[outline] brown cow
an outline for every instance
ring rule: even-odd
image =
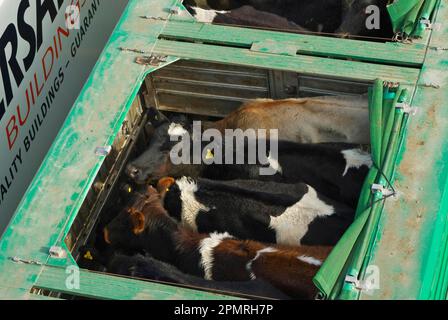
[[[370,144],[370,138],[368,104],[367,95],[355,97],[325,97],[290,99],[281,100],[263,99],[250,100],[238,109],[232,112],[225,118],[219,121],[206,125],[203,129],[214,128],[224,133],[226,129],[240,129],[244,130],[251,129],[278,129],[279,140],[301,143],[313,143],[340,142],[360,144]]]

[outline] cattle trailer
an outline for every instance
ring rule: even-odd
[[[125,299],[233,299],[242,295],[202,290],[78,269],[79,248],[90,240],[99,220],[122,189],[124,164],[143,149],[151,137],[151,126],[147,124],[145,109],[152,105],[167,113],[184,113],[198,119],[212,119],[224,116],[248,99],[264,97],[273,99],[327,95],[351,95],[370,92],[369,104],[372,160],[374,164],[367,177],[359,201],[356,218],[314,278],[321,299],[446,299],[448,286],[448,226],[447,222],[448,188],[447,150],[448,112],[443,102],[448,100],[448,49],[448,25],[441,23],[448,15],[448,4],[444,1],[427,0],[399,1],[389,10],[398,36],[394,41],[366,41],[199,23],[192,18],[179,0],[131,0],[128,6],[34,179],[23,198],[0,243],[0,299],[57,299],[66,298]],[[70,282],[70,270],[77,270],[79,284]]]

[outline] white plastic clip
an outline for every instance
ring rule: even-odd
[[[354,285],[356,289],[361,290],[370,290],[370,288],[368,284],[368,282],[361,281],[359,280],[355,277],[350,275],[346,275],[345,280],[345,282],[350,283]]]
[[[421,18],[420,23],[424,24],[427,30],[431,30],[440,31],[441,29],[441,23],[430,23],[432,22],[428,19],[422,19]]]
[[[392,190],[387,188],[382,185],[378,184],[372,184],[371,191],[374,192],[381,192],[384,197],[389,197],[395,194],[396,193]]]
[[[406,103],[402,102],[404,103],[397,103],[396,106],[397,109],[402,109],[404,113],[406,113],[412,115],[416,115],[417,113],[418,108],[414,107],[413,108],[410,104]]]

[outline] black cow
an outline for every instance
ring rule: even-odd
[[[389,1],[390,0],[342,0],[343,6],[343,12],[342,23],[335,32],[342,35],[354,35],[371,37],[392,38],[393,34],[391,21],[386,7]],[[376,11],[375,7],[380,9],[378,18],[372,15]],[[378,26],[370,25],[375,21],[371,19],[377,19]],[[371,5],[374,11],[367,10]]]
[[[168,213],[182,223],[201,233],[222,232],[227,232],[240,239],[249,239],[258,241],[288,245],[335,245],[345,231],[352,222],[354,217],[354,209],[331,200],[319,194],[311,187],[303,183],[289,184],[251,180],[216,181],[200,178],[195,180],[185,177],[177,180],[170,178],[161,179],[158,184],[158,189],[164,199],[164,206]]]

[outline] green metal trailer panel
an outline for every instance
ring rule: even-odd
[[[77,264],[70,254],[64,259],[51,257],[49,251],[52,246],[66,247],[64,241],[106,157],[96,152],[97,148],[112,144],[147,74],[181,59],[188,59],[297,72],[303,74],[354,80],[373,84],[376,79],[397,83],[409,92],[408,101],[419,110],[415,116],[397,116],[401,130],[390,124],[389,130],[379,122],[378,113],[372,112],[373,134],[388,133],[377,141],[395,141],[393,153],[372,142],[373,155],[387,160],[377,162],[393,176],[397,197],[388,199],[371,214],[365,216],[370,231],[363,234],[364,251],[354,251],[349,261],[378,266],[381,276],[380,289],[369,295],[345,283],[344,274],[338,274],[338,286],[344,288],[329,298],[391,299],[396,298],[446,299],[448,282],[447,175],[447,113],[444,103],[447,99],[448,75],[448,27],[443,24],[440,30],[420,30],[422,39],[413,44],[368,42],[203,24],[192,21],[178,0],[132,0],[122,18],[28,190],[0,242],[0,299],[53,299],[35,294],[36,289],[82,297],[106,299],[223,299],[223,295],[134,279],[129,279],[81,270],[80,288],[67,287],[66,267]],[[448,16],[448,4],[438,1],[433,22],[444,21]],[[382,81],[375,81],[372,106],[383,101]],[[420,2],[421,8],[415,16],[428,16],[434,1]],[[322,280],[329,275],[326,270],[339,270],[328,260],[320,274]],[[162,63],[154,65],[149,62],[159,59]],[[421,23],[414,18],[414,28]]]

